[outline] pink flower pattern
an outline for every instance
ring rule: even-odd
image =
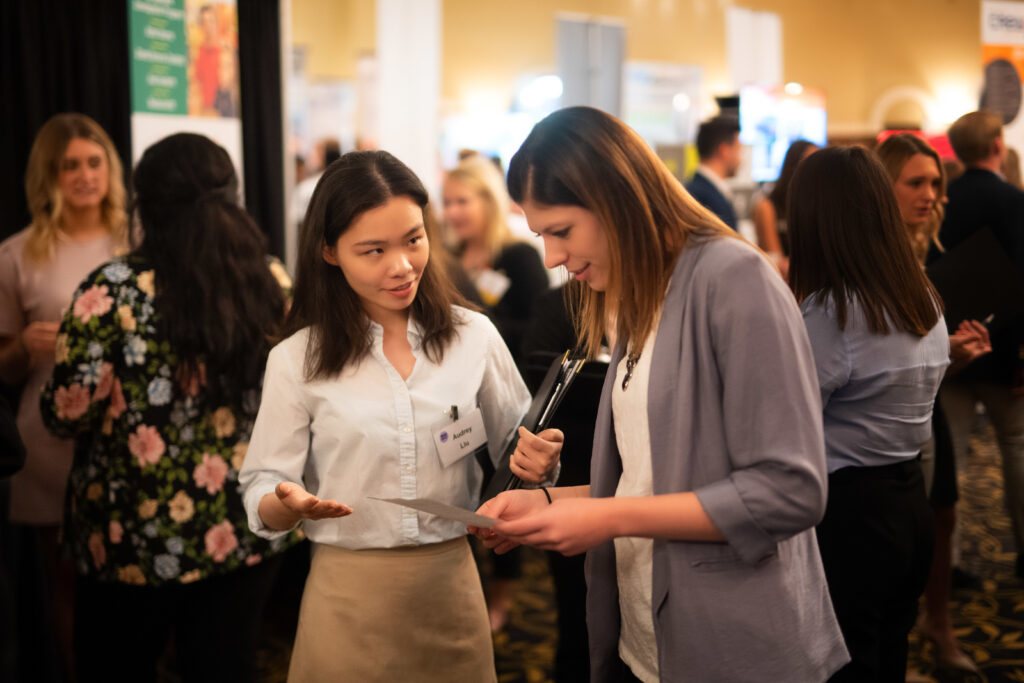
[[[113,372],[113,364],[105,361],[102,365],[98,382],[92,398],[93,403],[104,399],[110,395],[115,379]]]
[[[93,285],[79,296],[74,303],[73,312],[74,316],[80,319],[83,324],[88,323],[91,317],[104,315],[111,310],[114,299],[108,296],[109,288],[105,285]]]
[[[90,400],[88,388],[78,383],[74,383],[68,387],[58,387],[54,396],[54,401],[57,407],[57,418],[67,420],[77,420],[87,411]]]
[[[113,380],[110,396],[110,401],[107,414],[113,419],[117,419],[123,413],[127,406],[124,397],[120,380],[115,377]]]
[[[219,455],[210,456],[209,454],[204,452],[202,455],[202,462],[195,467],[193,474],[196,485],[200,487],[205,487],[206,491],[211,495],[219,491],[223,488],[228,469],[226,461]]]
[[[226,520],[210,528],[205,535],[205,543],[206,553],[212,556],[214,562],[223,562],[231,552],[237,548],[238,542],[234,532],[234,528],[230,521]]]
[[[63,438],[71,438],[86,428],[90,433],[88,467],[77,461],[69,477],[69,505],[74,522],[63,533],[81,569],[98,580],[143,585],[195,582],[261,562],[302,538],[297,532],[273,545],[249,531],[236,481],[257,412],[251,402],[212,404],[207,388],[207,368],[201,363],[193,377],[184,378],[180,360],[163,335],[160,313],[153,308],[153,270],[143,258],[131,254],[99,269],[79,288],[60,326],[51,383],[43,390],[41,406],[47,427]],[[168,382],[175,385],[167,401],[151,388],[165,389]],[[123,364],[128,349],[145,362]]]
[[[129,450],[137,459],[140,467],[157,464],[165,451],[165,444],[158,431],[154,426],[139,425],[134,434],[129,435]]]

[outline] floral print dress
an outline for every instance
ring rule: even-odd
[[[161,337],[154,302],[154,273],[141,256],[129,255],[99,267],[80,285],[58,333],[54,373],[39,403],[46,427],[58,436],[75,438],[75,454],[65,504],[64,536],[80,572],[99,580],[154,586],[170,583],[189,583],[255,564],[299,540],[297,533],[269,542],[249,531],[237,480],[260,401],[259,388],[251,390],[234,405],[211,405],[207,399],[202,376],[186,385],[179,380],[179,360],[167,340]],[[279,280],[287,277],[279,263],[270,266]]]

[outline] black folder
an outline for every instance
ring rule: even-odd
[[[993,333],[1024,311],[1024,276],[1006,253],[990,228],[983,228],[947,252],[926,268],[927,274],[943,299],[947,326],[952,333],[963,320],[977,320],[986,324]]]
[[[535,434],[547,428],[553,415],[584,364],[584,359],[571,358],[568,351],[563,355],[554,359],[537,391],[529,408],[519,424]],[[518,441],[518,435],[514,434],[503,455],[494,474],[482,495],[483,501],[489,500],[502,491],[521,487],[523,482],[510,471],[510,459]]]

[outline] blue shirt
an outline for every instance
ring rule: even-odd
[[[830,473],[847,466],[880,466],[915,458],[930,435],[932,410],[936,393],[949,363],[949,342],[943,317],[923,338],[890,327],[890,334],[877,334],[869,331],[863,311],[856,299],[848,302],[846,328],[840,331],[831,301],[823,302],[817,293],[802,302],[801,309],[814,355],[822,399],[827,466]]]

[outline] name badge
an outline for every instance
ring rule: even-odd
[[[474,283],[482,299],[487,306],[495,306],[502,298],[511,285],[511,281],[507,276],[500,272],[489,269],[480,273],[476,278]]]
[[[477,408],[454,421],[446,421],[434,427],[432,433],[439,456],[443,466],[447,467],[487,444],[487,438],[480,408]]]

